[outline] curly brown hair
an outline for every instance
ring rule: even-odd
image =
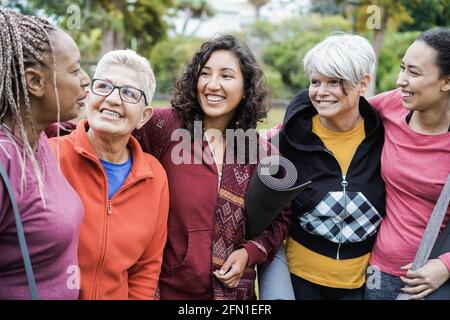
[[[204,113],[200,106],[197,94],[197,84],[200,72],[210,57],[212,53],[218,50],[225,50],[231,52],[238,58],[244,81],[244,93],[245,99],[241,99],[235,114],[226,129],[242,129],[245,131],[250,128],[255,129],[258,122],[266,118],[270,107],[268,96],[268,90],[265,77],[254,56],[248,46],[232,35],[225,35],[205,42],[201,45],[200,49],[195,52],[190,62],[187,63],[182,73],[176,80],[174,84],[174,91],[169,101],[182,119],[186,129],[193,133],[194,121],[203,121]]]

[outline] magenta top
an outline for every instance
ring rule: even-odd
[[[51,149],[46,136],[43,132],[39,138],[37,151],[35,154],[43,175],[44,187],[43,191],[45,202],[41,199],[36,176],[28,158],[25,164],[25,182],[21,191],[21,182],[22,172],[19,153],[7,134],[7,129],[0,124],[0,161],[10,178],[18,204],[40,299],[77,299],[79,292],[79,276],[77,254],[77,249],[80,225],[83,217],[83,207],[79,197],[62,175],[58,168],[56,158]],[[3,183],[0,183],[0,299],[30,299],[26,275],[19,246],[13,212],[8,195]],[[22,144],[16,139],[17,146],[21,150]]]
[[[402,106],[402,99],[400,90],[393,90],[368,99],[372,106],[380,113],[385,129],[385,140],[381,160],[381,171],[386,187],[386,215],[380,226],[370,263],[386,273],[396,276],[400,276],[406,274],[400,267],[413,261],[429,219],[450,171],[450,132],[434,135],[421,134],[411,130],[406,119],[409,111]],[[450,271],[450,253],[444,253],[439,257]],[[450,219],[450,206],[442,223],[441,230]]]

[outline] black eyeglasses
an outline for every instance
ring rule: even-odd
[[[101,96],[108,96],[117,88],[119,91],[120,98],[124,101],[132,104],[136,104],[140,101],[143,96],[146,105],[147,103],[145,94],[142,90],[129,86],[117,86],[110,82],[106,80],[100,79],[92,79],[91,90],[94,94]]]

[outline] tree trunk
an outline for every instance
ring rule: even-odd
[[[387,28],[388,23],[389,15],[387,10],[383,10],[383,12],[381,24],[379,29],[375,29],[374,31],[374,35],[373,46],[376,56],[375,71],[373,75],[373,79],[370,85],[366,94],[368,97],[373,96],[376,92],[376,84],[377,76],[376,76],[378,65],[379,56],[383,45],[385,32]]]
[[[191,10],[187,10],[185,14],[184,20],[181,32],[181,35],[185,35],[187,30],[187,27],[193,15]]]
[[[102,27],[101,51],[101,56],[112,50],[123,49],[125,48],[125,36],[124,32],[120,31],[114,30],[110,24],[104,24]],[[125,12],[124,0],[112,0],[114,6],[121,12]],[[122,25],[125,21],[121,21]]]
[[[255,12],[256,20],[259,21],[260,19],[260,6],[255,5]]]
[[[112,50],[123,49],[125,48],[125,41],[123,32],[118,32],[114,30],[110,27],[106,28],[108,29],[103,29],[102,33],[101,46],[101,54],[102,56],[108,52]]]

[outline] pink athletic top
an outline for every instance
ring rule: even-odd
[[[450,171],[450,132],[436,135],[428,135],[417,133],[411,130],[406,121],[409,110],[403,108],[400,90],[396,90],[380,94],[368,100],[379,113],[385,128],[385,140],[381,160],[381,173],[386,185],[386,216],[381,224],[371,258],[370,263],[384,272],[396,276],[404,275],[406,273],[400,267],[412,262],[414,258],[428,221]],[[450,252],[439,256],[450,271]],[[450,217],[450,208],[448,208],[441,230],[446,224]]]

